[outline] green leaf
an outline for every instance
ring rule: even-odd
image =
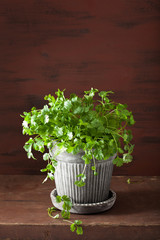
[[[28,122],[24,120],[22,124],[23,127],[28,128],[29,126],[28,127]]]
[[[35,160],[36,160],[36,159],[30,151],[29,153],[28,151],[27,156],[29,159],[32,158]]]
[[[113,160],[113,164],[114,164],[119,167],[123,165],[123,159],[118,157],[118,156]]]
[[[62,198],[63,201],[70,202],[70,198],[66,195],[63,195]]]
[[[52,166],[56,167],[58,163],[57,162],[54,158],[50,158],[51,160]]]
[[[64,108],[68,110],[69,111],[71,109],[72,105],[71,101],[67,99],[68,100],[65,100],[64,104]]]
[[[135,119],[134,121],[133,115],[131,115],[130,120],[129,124],[130,123],[132,125],[136,124],[135,123]]]
[[[104,159],[104,157],[103,153],[102,148],[98,146],[99,147],[96,147],[93,153],[95,158],[95,159],[100,160]]]
[[[33,146],[36,151],[39,151],[43,153],[45,150],[44,146],[44,142],[41,138],[37,138],[36,137],[35,142]]]
[[[105,132],[105,133],[109,134],[113,131],[111,129],[107,129],[106,127]]]
[[[127,181],[128,184],[132,183],[131,182],[130,178],[128,178]]]
[[[83,230],[81,226],[77,226],[77,230],[76,231],[77,235],[82,235],[83,234]]]
[[[76,95],[76,93],[75,95],[74,93],[70,95],[71,102],[74,102],[72,103],[77,102],[78,98]]]
[[[46,115],[45,116],[44,122],[45,124],[49,122],[49,117],[50,116]]]
[[[50,93],[49,95],[44,97],[44,100],[48,100],[49,101],[49,105],[52,106],[54,106],[55,100],[54,96],[50,96],[52,95]]]
[[[93,166],[91,168],[93,171],[97,169],[95,168],[97,167]]]
[[[82,223],[82,221],[80,220],[76,220],[73,222],[77,225],[81,225]]]
[[[124,141],[127,141],[128,137],[129,136],[125,133],[123,136]]]
[[[70,217],[70,212],[65,210],[63,210],[62,209],[61,214],[64,219],[69,219]]]
[[[80,181],[75,181],[75,185],[79,186],[77,187],[81,187],[85,186],[85,181],[84,183],[81,179]]]
[[[100,90],[96,89],[90,88],[92,89],[88,91],[84,91],[85,95],[86,93],[85,97],[87,97],[88,94],[91,98],[92,97],[96,94],[95,93],[99,91]]]
[[[40,170],[41,172],[45,172],[49,170],[46,168]]]
[[[123,155],[123,162],[127,163],[131,162],[133,158],[132,155],[131,155],[128,153],[124,154]]]
[[[49,179],[54,180],[54,175],[50,172],[48,172],[47,175]]]
[[[74,147],[70,146],[67,148],[67,152],[69,153],[73,152]]]
[[[26,144],[25,143],[24,148],[26,152],[31,152],[32,146],[32,144]]]
[[[55,169],[53,165],[49,163],[49,165],[48,163],[46,168],[53,173],[55,172]]]
[[[118,103],[116,107],[116,109],[120,110],[124,110],[126,107],[126,105]]]
[[[52,211],[56,211],[57,209],[57,208],[53,206],[54,207],[48,208]]]
[[[83,182],[85,181],[86,177],[86,175],[81,173],[82,174],[77,175],[77,177],[80,177]]]
[[[46,153],[43,155],[43,159],[44,161],[49,160],[50,156],[48,153]]]
[[[72,205],[72,204],[73,203],[64,201],[63,205],[63,209],[67,211],[69,211],[71,209]]]
[[[124,150],[127,151],[128,151],[130,147],[127,143],[125,146],[124,144]]]
[[[57,127],[56,125],[55,130],[57,137],[59,137],[63,136],[63,128],[61,127]]]
[[[85,164],[89,164],[91,161],[92,160],[88,157],[89,156],[85,154],[85,155],[82,156],[82,158],[85,162]]]
[[[59,97],[57,98],[61,98],[64,99],[64,93],[65,89],[61,91],[59,88],[57,92],[54,93]]]
[[[83,112],[83,108],[80,106],[79,106],[75,108],[73,112],[75,114],[79,114]]]
[[[80,141],[78,145],[77,143],[73,149],[73,154],[76,154],[80,152],[81,148],[81,144]]]
[[[68,131],[67,135],[69,140],[71,140],[73,137],[73,133],[69,131]]]
[[[129,131],[128,129],[128,137],[127,141],[130,142],[132,140],[133,136],[130,129]]]
[[[131,154],[133,152],[134,148],[135,145],[133,144],[134,145],[131,144],[129,148],[129,153]]]
[[[119,153],[124,153],[123,149],[121,148],[119,148],[117,149]]]
[[[57,195],[56,198],[56,202],[59,203],[60,203],[62,199],[61,196]]]
[[[70,225],[70,229],[73,233],[76,229],[76,224],[74,223]]]
[[[98,95],[103,98],[109,95],[109,94],[113,94],[115,92],[109,91],[101,91]]]
[[[127,143],[124,147],[124,149],[126,152],[127,150],[130,155],[133,151],[134,147],[134,145],[130,144],[132,145],[127,145]]]

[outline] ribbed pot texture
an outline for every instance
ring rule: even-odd
[[[107,160],[96,160],[96,171],[99,175],[95,176],[93,170],[90,169],[93,163],[87,164],[85,172],[86,178],[86,182],[85,186],[81,187],[75,186],[74,182],[79,179],[76,176],[83,172],[84,166],[84,162],[82,158],[81,158],[85,152],[81,151],[81,152],[75,155],[65,152],[59,154],[56,158],[58,162],[55,173],[55,182],[58,195],[62,196],[65,195],[69,196],[72,199],[73,203],[96,203],[104,201],[108,199],[113,168],[113,160],[116,156],[116,154]],[[57,146],[51,151],[53,155],[57,149]]]

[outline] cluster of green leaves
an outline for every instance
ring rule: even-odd
[[[28,158],[35,158],[33,154],[33,150],[40,151],[43,155],[44,161],[47,161],[47,166],[40,171],[48,173],[45,180],[49,178],[53,180],[56,163],[54,156],[52,156],[51,150],[53,146],[53,141],[56,141],[60,151],[65,149],[69,153],[77,154],[82,148],[84,152],[83,158],[85,165],[90,164],[92,159],[105,160],[117,152],[117,156],[114,160],[114,164],[121,167],[124,163],[128,163],[132,161],[132,154],[134,146],[131,144],[132,136],[132,132],[127,128],[135,123],[132,112],[127,109],[127,105],[113,102],[108,96],[114,92],[108,91],[100,91],[92,88],[88,91],[84,91],[83,97],[79,97],[75,94],[71,94],[69,98],[64,97],[64,91],[59,90],[55,93],[57,97],[49,95],[43,98],[49,102],[41,109],[32,108],[30,112],[24,112],[22,116],[24,118],[23,123],[23,133],[31,136],[25,144],[24,148],[27,152]],[[77,186],[83,186],[85,181],[85,171],[79,176],[80,180],[76,181]],[[95,175],[97,174],[95,165],[91,167]]]
[[[82,235],[83,234],[83,230],[81,225],[82,223],[82,221],[78,220],[76,220],[71,224],[70,229],[73,233],[76,229],[77,236],[78,235]]]
[[[77,235],[81,235],[83,234],[83,230],[81,224],[82,226],[82,221],[78,220],[73,221],[75,222],[69,221],[66,219],[70,219],[70,210],[72,206],[72,203],[69,197],[65,195],[61,196],[57,195],[56,198],[56,202],[59,203],[63,202],[62,208],[64,209],[61,211],[61,215],[63,219],[71,224],[70,227],[70,229],[73,233],[76,230]],[[58,219],[59,218],[59,214],[56,214],[54,217],[53,214],[56,210],[55,206],[47,209],[48,213],[49,216],[55,219]]]
[[[72,203],[69,197],[65,195],[62,196],[62,197],[58,195],[56,197],[56,202],[58,203],[63,202],[63,206],[62,204],[63,210],[61,212],[62,217],[65,219],[69,219],[70,217],[70,210],[72,206]]]

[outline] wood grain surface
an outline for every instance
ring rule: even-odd
[[[117,195],[116,201],[113,207],[109,210],[102,213],[85,215],[71,214],[71,221],[74,222],[77,218],[83,222],[83,229],[84,233],[82,236],[78,236],[70,231],[69,223],[60,219],[53,219],[48,216],[47,211],[48,207],[53,207],[49,196],[54,186],[51,181],[47,181],[45,184],[41,184],[43,180],[43,176],[33,175],[17,175],[0,175],[0,239],[3,240],[73,240],[105,240],[109,239],[116,240],[160,240],[160,211],[158,198],[160,198],[160,177],[132,176],[130,185],[127,184],[127,176],[113,176],[112,179],[111,189],[114,189]],[[60,214],[59,209],[52,215]]]
[[[114,169],[114,175],[160,175],[160,167],[159,151],[160,145],[160,81],[160,0],[114,0],[110,1],[106,0],[36,0],[0,0],[0,136],[0,174],[39,174],[39,169],[44,166],[41,155],[37,154],[38,161],[28,160],[23,148],[26,137],[22,136],[21,120],[20,115],[23,111],[29,111],[32,106],[40,107],[44,104],[43,95],[55,92],[58,88],[66,90],[66,97],[72,92],[82,95],[83,91],[93,87],[103,90],[111,90],[115,92],[114,100],[119,102],[126,103],[135,116],[136,124],[133,130],[135,147],[134,156],[134,161],[130,164],[123,167]]]

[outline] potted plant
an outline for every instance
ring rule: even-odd
[[[115,193],[110,190],[110,182],[112,174],[113,164],[117,166],[121,166],[132,161],[132,154],[134,146],[131,142],[132,138],[132,132],[127,128],[135,123],[132,112],[127,110],[127,104],[116,103],[109,98],[109,95],[113,93],[112,91],[101,91],[91,88],[91,90],[85,91],[83,96],[79,97],[75,94],[71,94],[69,98],[64,97],[64,91],[58,90],[55,94],[58,96],[56,98],[50,94],[44,98],[48,103],[41,109],[32,108],[30,112],[25,112],[21,115],[24,119],[22,124],[23,128],[23,133],[31,136],[24,146],[27,153],[28,158],[35,158],[33,154],[33,150],[40,151],[43,155],[43,160],[47,163],[45,168],[40,171],[48,173],[44,181],[48,179],[55,180],[56,187],[51,194],[52,201],[56,207],[62,210],[62,216],[67,219],[70,215],[70,212],[82,213],[91,213],[103,211],[109,208],[114,204],[115,198]],[[77,234],[82,234],[81,221],[77,220],[73,223],[71,221],[71,229],[73,232],[76,228]],[[49,215],[52,216],[53,207],[48,210]],[[58,218],[57,214],[54,218]]]

